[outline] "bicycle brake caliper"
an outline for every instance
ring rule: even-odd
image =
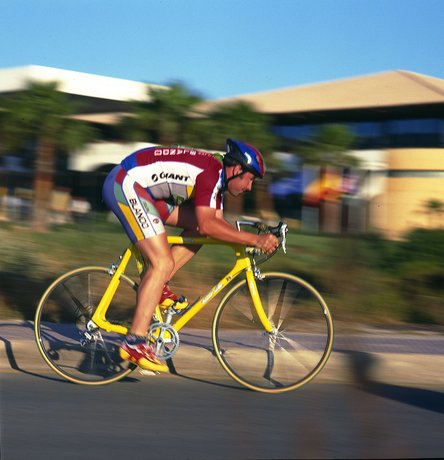
[[[260,269],[256,264],[256,262],[254,258],[252,259],[253,265],[253,272],[255,279],[259,280],[263,280],[264,279],[264,275],[262,275]]]
[[[264,279],[264,275],[261,274],[260,268],[256,266],[253,271],[254,273],[255,278],[258,280],[262,280]]]

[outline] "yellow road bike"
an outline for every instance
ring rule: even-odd
[[[273,255],[265,255],[256,249],[203,237],[196,238],[169,236],[168,240],[171,245],[225,245],[234,251],[235,263],[229,272],[203,296],[192,302],[183,310],[156,308],[148,334],[149,341],[154,344],[158,356],[168,361],[172,359],[180,345],[179,331],[215,297],[232,284],[217,306],[212,323],[212,341],[215,355],[225,371],[238,383],[253,390],[269,393],[279,393],[295,389],[309,382],[322,370],[331,353],[333,338],[333,322],[327,304],[315,288],[297,276],[278,272],[261,273],[259,265]],[[130,245],[111,268],[91,266],[79,268],[61,276],[50,285],[39,302],[35,318],[35,335],[39,351],[48,365],[58,374],[68,380],[79,384],[98,385],[114,382],[128,375],[137,367],[119,357],[119,343],[127,332],[134,312],[138,284],[125,273],[130,260],[135,259],[139,274],[144,273],[144,261],[134,245]],[[281,248],[286,251],[287,225],[282,222],[274,228],[254,221],[237,221],[237,227],[259,232],[271,232],[279,238]],[[234,282],[240,275],[244,275],[242,280]]]

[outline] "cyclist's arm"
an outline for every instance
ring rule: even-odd
[[[195,209],[200,234],[224,241],[234,243],[238,243],[257,247],[267,252],[274,250],[278,244],[277,238],[270,234],[257,235],[243,231],[239,231],[223,218],[223,214],[221,210],[217,210],[213,208],[198,205]]]

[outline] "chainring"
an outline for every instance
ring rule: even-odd
[[[172,357],[177,351],[179,347],[180,341],[179,335],[172,325],[162,322],[158,322],[156,321],[151,324],[148,330],[148,340],[155,350],[157,356],[161,359],[166,360]]]

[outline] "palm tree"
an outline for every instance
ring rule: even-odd
[[[182,84],[175,82],[168,88],[151,88],[148,94],[150,98],[150,102],[133,102],[130,107],[131,115],[121,119],[119,126],[123,134],[127,139],[140,141],[144,140],[166,145],[176,144],[189,145],[193,140],[193,125],[195,121],[195,106],[202,100],[200,96],[194,93]]]
[[[326,181],[327,167],[338,167],[348,172],[350,168],[359,164],[359,160],[355,157],[349,154],[349,150],[353,142],[353,135],[346,126],[337,124],[331,124],[321,127],[319,131],[298,151],[304,163],[320,167],[319,178],[319,185],[321,189],[324,186]],[[322,231],[325,225],[324,204],[321,193],[321,197],[319,205],[319,229]],[[342,227],[346,227],[345,221],[348,210],[343,202]]]
[[[439,226],[441,226],[441,219],[444,213],[444,202],[440,200],[436,199],[428,199],[424,204],[425,211],[429,216],[429,228],[433,227],[434,218],[439,221]]]
[[[30,82],[25,91],[5,99],[2,104],[2,125],[0,131],[0,139],[4,149],[20,151],[25,145],[30,143],[35,146],[34,165],[34,195],[32,227],[34,231],[46,231],[48,227],[48,207],[54,184],[55,161],[58,153],[61,149],[69,150],[77,148],[85,144],[93,135],[92,129],[86,125],[70,118],[75,112],[76,106],[68,100],[66,95],[58,91],[58,85],[55,81],[50,83]]]

